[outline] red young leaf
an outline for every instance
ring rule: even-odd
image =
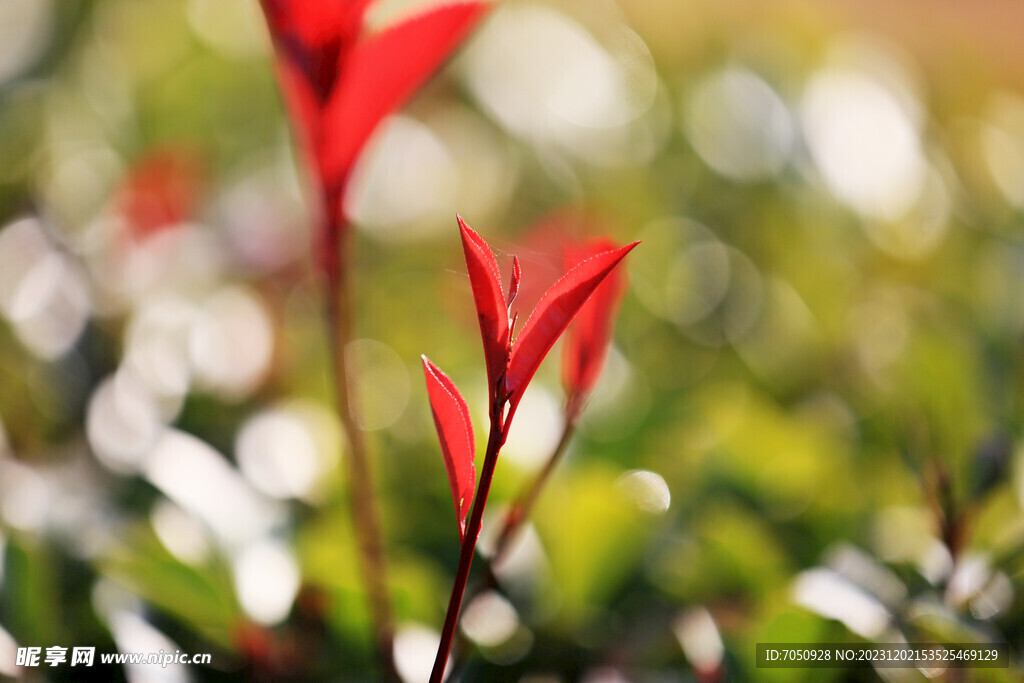
[[[635,242],[622,248],[603,252],[578,264],[557,282],[545,293],[520,332],[513,349],[506,377],[507,392],[513,407],[518,403],[525,388],[536,372],[542,360],[590,295],[605,278],[639,242]]]
[[[518,256],[513,256],[513,272],[509,291],[506,303],[506,307],[510,309],[516,298],[519,290],[519,286],[521,278],[521,268]]]
[[[308,169],[309,179],[323,202],[321,217],[328,219],[328,224],[339,224],[335,217],[342,188],[326,184],[323,172],[323,141],[322,137],[324,109],[337,83],[340,69],[356,42],[362,29],[362,17],[371,0],[261,0],[276,52],[275,69],[303,163]]]
[[[366,9],[374,0],[262,0],[264,11],[272,31],[279,40],[295,41],[308,51],[322,47],[332,41],[357,35]]]
[[[403,104],[434,72],[455,49],[482,16],[487,7],[486,3],[473,1],[448,4],[424,12],[360,41],[344,59],[339,82],[325,110],[322,169],[326,185],[344,182],[361,150],[380,121],[389,113]]]
[[[509,357],[510,344],[508,312],[502,290],[497,262],[489,246],[461,217],[456,216],[460,227],[465,257],[482,335],[491,399],[498,382],[505,373]]]
[[[563,345],[562,381],[569,400],[570,410],[578,409],[580,401],[587,395],[597,382],[603,367],[609,344],[615,314],[624,291],[625,275],[617,268],[611,271],[580,309],[568,329],[566,339]],[[582,245],[566,245],[565,256],[567,267],[593,255],[617,248],[616,244],[607,238],[590,241]]]
[[[373,35],[363,36],[363,17],[372,0],[260,0],[277,53],[277,71],[286,103],[311,179],[322,196],[327,227],[345,225],[340,215],[342,195],[353,165],[379,121],[413,94],[463,39],[487,7],[478,0],[448,4],[423,12]]]
[[[450,378],[426,358],[422,356],[428,394],[451,488],[461,542],[474,495],[476,479],[475,464],[475,443],[468,408],[464,399]]]
[[[133,163],[115,196],[115,207],[124,218],[130,235],[135,238],[143,238],[162,230],[178,225],[189,218],[194,212],[200,194],[202,171],[199,156],[186,149],[169,148],[152,151]]]

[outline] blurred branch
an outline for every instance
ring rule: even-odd
[[[516,536],[523,522],[531,513],[544,487],[554,470],[561,460],[575,432],[575,420],[571,417],[572,413],[568,413],[564,421],[561,437],[544,466],[519,496],[506,513],[489,564],[489,571],[502,560]]]
[[[349,230],[332,229],[325,232],[331,256],[326,259],[323,270],[328,331],[334,370],[333,378],[339,414],[348,448],[344,461],[348,464],[350,509],[357,539],[361,572],[368,594],[370,613],[381,666],[390,679],[397,680],[393,656],[393,626],[388,591],[387,568],[382,545],[382,535],[373,497],[374,491],[365,436],[355,419],[353,389],[357,382],[353,368],[347,363],[346,349],[353,336],[354,321],[350,269],[351,262]]]

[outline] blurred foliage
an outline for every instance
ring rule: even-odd
[[[1011,668],[945,673],[939,680],[1016,681],[1024,662],[1024,470],[1024,101],[1019,6],[864,2],[531,2],[503,2],[451,64],[378,133],[356,175],[346,206],[357,228],[358,392],[381,498],[398,632],[396,662],[407,680],[426,679],[459,551],[447,485],[420,377],[419,354],[428,353],[463,388],[483,439],[486,377],[454,219],[459,211],[498,249],[502,269],[516,253],[524,264],[523,311],[558,274],[562,258],[548,232],[558,211],[599,217],[590,229],[645,242],[628,261],[630,283],[604,377],[520,544],[496,571],[500,593],[467,606],[465,680],[924,680],[917,670],[756,669],[756,642],[888,642],[931,638],[1011,645]],[[95,645],[100,652],[167,650],[214,653],[212,667],[168,667],[169,680],[370,679],[374,669],[331,398],[320,300],[310,266],[305,192],[268,59],[268,43],[255,0],[4,0],[0,19],[0,675],[38,674],[12,666],[16,646]],[[562,399],[555,351],[524,400],[495,479],[485,531],[556,445]],[[145,669],[87,672],[98,680],[148,680]],[[383,25],[410,2],[380,0],[371,21]],[[67,666],[45,672],[56,680],[83,680]]]

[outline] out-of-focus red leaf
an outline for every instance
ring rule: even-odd
[[[625,288],[625,274],[619,269],[614,267],[583,305],[569,326],[563,347],[562,380],[569,402],[570,411],[577,410],[580,403],[596,384],[602,370],[608,350],[614,319]],[[565,260],[567,269],[587,258],[605,252],[616,249],[618,245],[608,238],[599,238],[583,244],[567,243],[565,250]]]
[[[599,215],[573,207],[553,210],[535,221],[516,237],[514,243],[507,248],[519,256],[522,273],[522,280],[516,300],[525,320],[529,313],[537,304],[547,289],[567,271],[563,259],[565,243],[581,240],[587,235],[602,234],[612,234],[615,230],[610,226],[606,226]]]
[[[246,658],[260,665],[266,665],[271,661],[276,644],[274,635],[268,628],[248,622],[244,622],[236,626],[232,635],[232,639],[239,653]]]
[[[372,0],[262,0],[263,9],[276,48],[282,62],[287,62],[295,73],[300,75],[320,108],[328,101],[338,79],[339,71],[361,32],[363,14]]]
[[[450,378],[426,358],[422,356],[428,394],[451,488],[458,526],[460,543],[465,532],[466,519],[470,511],[475,489],[476,476],[475,467],[475,443],[468,408],[464,399]]]
[[[344,56],[338,83],[327,106],[324,116],[322,168],[326,185],[345,182],[359,153],[378,124],[386,115],[404,103],[433,73],[454,50],[482,16],[487,7],[486,3],[473,1],[448,4],[424,12],[388,28],[357,43],[349,55]]]
[[[635,242],[624,247],[603,252],[581,262],[560,279],[547,291],[531,314],[515,342],[506,376],[506,387],[510,403],[514,407],[519,401],[525,388],[534,375],[545,356],[590,295],[606,277],[639,242]]]
[[[151,152],[135,162],[129,170],[115,196],[114,207],[126,220],[130,234],[136,238],[142,238],[166,228],[178,225],[192,216],[199,198],[201,181],[201,165],[195,154],[186,149],[170,148]]]
[[[482,336],[490,390],[493,401],[498,381],[502,378],[508,365],[510,346],[508,311],[502,291],[499,269],[493,253],[487,244],[459,215],[457,218],[461,233],[465,257]]]
[[[264,11],[272,31],[279,40],[294,40],[309,51],[342,37],[353,36],[358,33],[365,10],[375,0],[261,0]]]
[[[364,14],[374,0],[260,0],[277,53],[277,71],[286,103],[311,181],[320,197],[321,234],[316,238],[325,244],[330,244],[337,229],[347,224],[341,211],[345,187],[356,160],[381,119],[408,99],[453,51],[488,8],[481,0],[465,0],[427,10],[373,35],[363,36]],[[316,253],[326,269],[333,256]]]

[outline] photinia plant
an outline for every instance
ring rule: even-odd
[[[479,485],[475,487],[475,448],[471,423],[465,401],[452,381],[424,356],[423,361],[429,398],[451,486],[461,544],[460,560],[430,681],[439,683],[443,677],[481,526],[483,513],[499,452],[506,439],[517,407],[525,390],[548,352],[593,293],[638,243],[599,251],[579,261],[543,295],[517,336],[512,338],[518,313],[511,312],[522,274],[516,258],[507,297],[503,292],[497,261],[489,245],[458,216],[465,257],[483,342],[489,389],[489,435]]]
[[[528,518],[544,487],[563,456],[574,434],[577,420],[592,390],[600,377],[610,344],[614,320],[625,289],[625,273],[616,267],[601,282],[577,313],[567,330],[563,343],[562,382],[566,395],[566,401],[562,432],[557,444],[543,466],[508,508],[502,519],[484,579],[469,590],[466,599],[470,599],[484,589],[497,587],[497,578],[492,568],[499,563],[510,547],[524,520]],[[562,239],[563,264],[566,271],[587,258],[619,248],[618,244],[608,238],[597,238],[583,242]],[[563,215],[545,221],[545,232],[559,232],[564,226]],[[454,668],[460,668],[458,659]]]
[[[566,396],[566,403],[561,437],[543,467],[506,512],[498,533],[491,560],[494,564],[502,558],[524,519],[528,517],[546,482],[562,457],[576,428],[576,423],[589,396],[600,376],[608,353],[614,322],[625,288],[625,276],[621,268],[611,270],[582,306],[569,326],[562,348],[562,383]],[[564,267],[567,272],[580,262],[619,249],[619,245],[607,238],[598,238],[583,242],[567,241],[563,249]]]
[[[380,121],[410,98],[454,50],[483,15],[488,5],[477,0],[448,3],[416,14],[372,34],[364,30],[364,17],[374,0],[260,0],[276,52],[275,69],[316,198],[315,260],[323,278],[326,320],[333,363],[333,384],[346,440],[351,509],[380,661],[389,676],[396,679],[392,654],[392,630],[382,536],[378,521],[365,439],[354,417],[353,397],[348,388],[356,384],[344,350],[353,337],[354,301],[350,284],[348,224],[343,213],[344,194],[355,163]]]
[[[320,238],[330,244],[332,234],[345,227],[342,202],[346,186],[358,156],[380,122],[412,96],[458,46],[482,16],[488,5],[475,1],[448,3],[419,13],[370,35],[364,34],[364,17],[373,0],[261,0],[277,54],[276,71],[311,178],[319,194],[322,223]],[[336,254],[324,243],[316,255],[329,261]]]

